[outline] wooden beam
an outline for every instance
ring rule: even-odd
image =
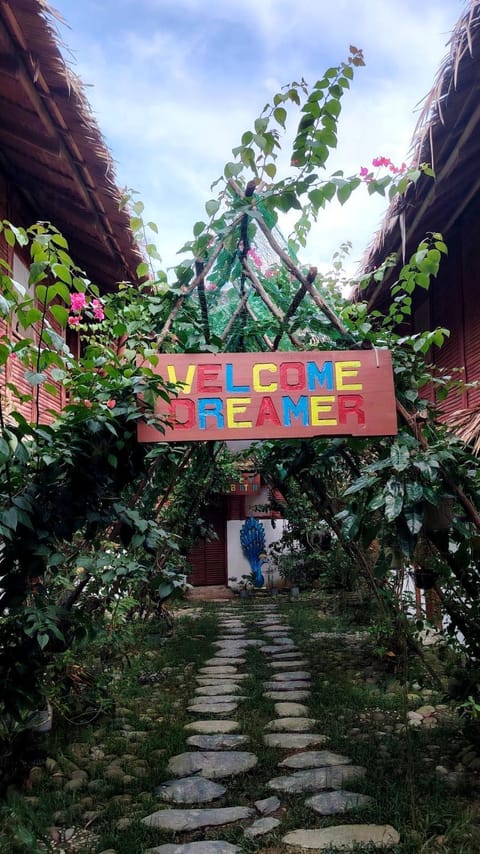
[[[27,136],[24,129],[20,126],[12,122],[7,117],[2,116],[0,127],[0,137],[3,145],[14,148],[17,152],[24,147],[44,152],[59,158],[63,155],[58,141],[44,135]]]

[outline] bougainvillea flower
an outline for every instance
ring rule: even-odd
[[[78,312],[82,311],[86,304],[86,298],[84,293],[72,293],[70,299],[71,297],[71,307],[73,311]]]
[[[388,167],[391,163],[390,159],[382,156],[378,157],[377,157],[372,160],[372,165],[375,167],[381,167],[383,166]]]
[[[71,328],[72,327],[78,326],[80,322],[80,318],[77,316],[70,315],[68,318],[68,324]]]
[[[99,299],[92,299],[91,305],[93,312],[94,318],[97,320],[103,320],[105,317],[103,305]]]

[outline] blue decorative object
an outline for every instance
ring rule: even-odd
[[[264,584],[264,578],[261,569],[262,565],[265,561],[265,531],[262,523],[253,517],[249,517],[244,523],[240,531],[240,541],[243,553],[249,561],[251,567],[253,579],[253,583],[255,587],[262,587]]]

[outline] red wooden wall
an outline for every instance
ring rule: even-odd
[[[25,378],[25,367],[18,357],[12,356],[7,363],[6,370],[1,372],[1,389],[2,401],[8,415],[9,410],[14,409],[18,411],[29,421],[37,421],[37,407],[35,397],[35,391]],[[12,187],[8,185],[0,173],[0,220],[8,219],[18,226],[28,227],[35,221],[35,217],[21,201]],[[65,394],[60,384],[55,383],[57,391],[55,395],[40,386],[38,406],[40,415],[40,423],[50,423],[53,419],[52,411],[57,413],[65,404]],[[23,337],[23,329],[17,329],[14,315],[7,324],[0,318],[0,335],[7,334],[10,340]],[[13,271],[14,252],[0,233],[0,258],[6,261]],[[8,383],[14,383],[22,395],[32,395],[32,400],[23,402],[8,388]],[[28,267],[29,263],[29,253],[16,248],[15,252],[20,260]],[[49,321],[55,330],[61,335],[61,328],[51,315]]]

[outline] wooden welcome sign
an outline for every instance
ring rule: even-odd
[[[397,427],[392,367],[390,352],[384,349],[363,351],[215,354],[160,355],[155,371],[171,383],[178,384],[179,393],[169,402],[158,400],[156,413],[166,419],[165,434],[148,424],[139,424],[138,437],[141,442],[287,438],[326,436],[376,436],[397,434]]]

